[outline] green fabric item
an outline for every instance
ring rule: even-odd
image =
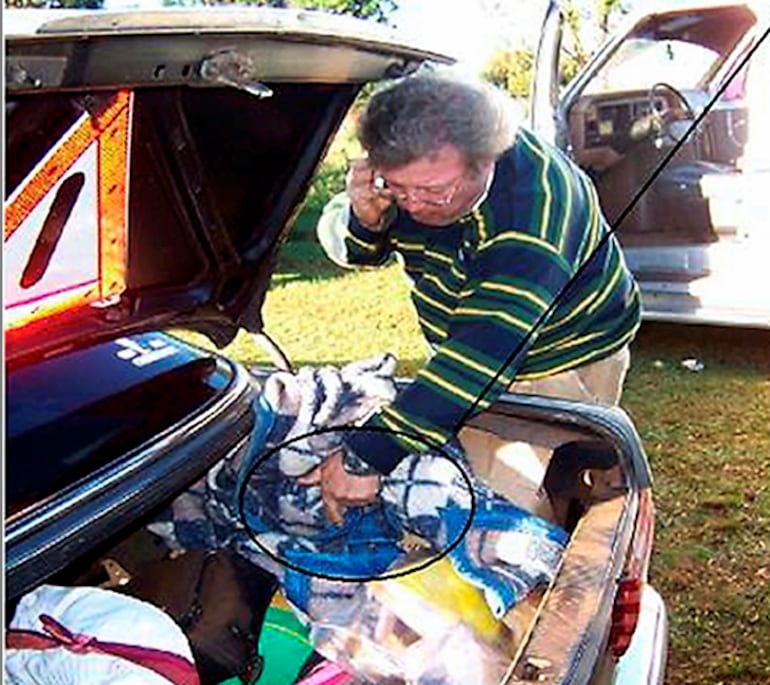
[[[268,608],[260,637],[259,650],[264,659],[264,668],[258,685],[289,685],[295,681],[301,669],[313,651],[308,635],[309,631],[296,617],[293,611],[272,606]]]
[[[292,611],[271,606],[267,610],[260,637],[259,652],[264,659],[264,667],[257,685],[289,685],[294,682],[313,649],[308,637],[309,631],[296,617]],[[242,685],[240,679],[236,677],[220,683],[220,685]]]

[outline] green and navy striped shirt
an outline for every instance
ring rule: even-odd
[[[440,446],[453,436],[469,413],[486,409],[516,380],[530,380],[562,372],[607,357],[630,342],[640,322],[639,290],[603,217],[594,185],[573,162],[530,132],[521,129],[512,147],[497,160],[491,185],[482,202],[465,217],[446,227],[428,227],[417,222],[401,209],[395,211],[386,232],[369,232],[339,199],[331,201],[318,225],[319,237],[329,256],[340,264],[378,266],[397,253],[413,285],[412,298],[423,333],[436,352],[408,388],[363,427],[376,431],[356,432],[347,440],[354,452],[382,473],[389,473],[406,453],[427,449],[403,434],[413,434]]]

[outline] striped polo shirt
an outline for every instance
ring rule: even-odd
[[[443,227],[422,226],[401,209],[392,211],[387,231],[376,233],[366,229],[340,200],[330,202],[318,226],[320,241],[333,261],[347,265],[383,265],[396,253],[412,283],[411,297],[424,335],[434,348],[433,356],[396,400],[365,424],[374,431],[352,433],[347,441],[351,450],[382,473],[389,473],[407,453],[446,443],[469,417],[490,406],[515,380],[530,380],[559,373],[605,358],[631,342],[640,321],[640,300],[637,286],[626,265],[615,237],[610,234],[593,184],[571,160],[527,130],[520,129],[513,145],[497,160],[491,185],[481,204],[456,223]]]

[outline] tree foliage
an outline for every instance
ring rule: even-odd
[[[278,8],[319,9],[338,14],[346,14],[365,19],[369,19],[381,22],[387,22],[398,7],[396,0],[160,0],[160,4],[167,7],[176,6],[193,7],[197,5],[217,5],[232,4],[256,6],[266,6]],[[58,7],[80,9],[102,9],[105,5],[105,0],[5,0],[5,7]],[[136,6],[142,4],[137,0]]]
[[[594,0],[591,6],[587,0],[563,0],[562,5],[565,29],[560,62],[560,82],[563,86],[572,79],[589,58],[592,52],[607,36],[613,25],[613,20],[625,10],[626,0]],[[524,98],[529,96],[534,69],[535,55],[532,49],[525,47],[514,47],[509,43],[492,54],[482,73],[482,77],[509,92],[515,97]],[[491,12],[500,13],[501,21],[511,21],[511,6],[499,0],[479,0]]]
[[[586,48],[586,38],[589,37],[594,48],[606,39],[612,27],[612,20],[626,9],[624,0],[593,0],[593,5],[589,5],[585,0],[564,0],[562,7],[564,12],[567,35],[568,50],[571,58],[575,61],[577,69],[587,61],[592,51]]]
[[[534,54],[532,50],[524,48],[509,50],[499,50],[493,53],[482,73],[484,79],[505,90],[515,97],[526,98],[529,94],[534,64]]]
[[[604,38],[608,35],[610,28],[610,20],[612,15],[624,9],[624,4],[623,0],[595,0],[595,8],[598,27]]]
[[[348,14],[359,18],[372,19],[381,23],[386,23],[397,8],[396,0],[288,0],[288,5],[293,7],[311,9],[320,9],[340,14]]]

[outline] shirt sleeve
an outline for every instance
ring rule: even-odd
[[[382,473],[388,473],[410,452],[419,452],[442,446],[451,438],[468,418],[490,406],[512,383],[528,349],[534,340],[533,329],[571,277],[573,270],[551,243],[528,234],[511,231],[499,234],[479,247],[471,266],[468,283],[454,311],[445,341],[437,347],[435,355],[418,374],[412,384],[400,393],[394,402],[372,418],[359,430],[348,436],[347,443],[358,456]]]
[[[378,266],[384,264],[390,256],[392,248],[387,231],[372,231],[363,226],[351,210],[349,200],[344,192],[332,198],[324,208],[316,229],[319,242],[330,260],[340,266],[348,268],[359,266]],[[393,222],[390,215],[385,219],[389,223]]]

